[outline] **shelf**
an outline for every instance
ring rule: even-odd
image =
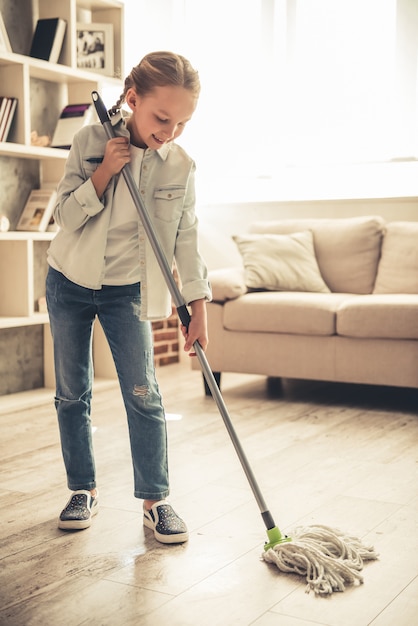
[[[77,6],[81,7],[90,11],[94,12],[98,10],[109,9],[120,8],[121,2],[112,0],[77,0]]]
[[[9,142],[0,142],[0,156],[8,156],[27,159],[52,160],[60,160],[65,161],[68,156],[68,150],[55,148],[31,146]]]
[[[15,53],[0,52],[0,67],[14,65],[27,67],[30,76],[36,78],[56,83],[78,83],[82,81],[96,83],[107,83],[119,85],[121,80],[118,78],[94,72],[71,67],[67,65],[58,63],[54,64],[43,60]]]
[[[47,313],[35,313],[30,316],[8,317],[4,317],[0,316],[0,329],[15,328],[26,326],[45,325],[49,323],[49,318]]]
[[[44,148],[31,145],[31,131],[36,130],[41,135],[52,136],[61,112],[65,105],[86,102],[92,102],[91,95],[92,90],[102,91],[106,89],[120,88],[120,80],[100,73],[79,69],[62,64],[53,64],[45,61],[14,53],[0,53],[0,82],[4,95],[13,96],[19,101],[8,142],[0,142],[0,155],[13,156],[20,158],[47,160],[65,160],[69,151],[50,148]]]
[[[7,232],[0,233],[0,241],[30,241],[28,240],[37,241],[52,241],[56,234],[56,232],[47,231],[47,232],[21,231],[11,231]]]
[[[119,75],[123,66],[123,40],[124,4],[118,0],[29,0],[31,11],[22,10],[19,20],[13,20],[6,25],[11,42],[15,41],[18,52],[0,52],[0,74],[1,96],[17,98],[18,104],[7,142],[0,142],[0,188],[2,199],[1,213],[9,219],[12,228],[15,228],[31,189],[55,188],[63,175],[69,151],[57,148],[34,146],[31,142],[33,130],[41,137],[52,137],[62,110],[67,105],[87,102],[92,103],[91,91],[122,91],[122,84]],[[0,326],[0,396],[45,387],[49,389],[54,386],[53,350],[48,314],[37,310],[45,295],[45,282],[48,269],[47,250],[56,232],[11,231],[0,233]],[[107,73],[77,68],[77,29],[80,24],[108,24],[112,26],[113,65],[109,65]],[[65,19],[67,26],[58,64],[28,56],[30,42],[26,40],[28,32],[32,32],[37,19],[58,17]],[[96,376],[114,377],[107,344],[97,331],[93,340],[97,363]],[[21,33],[25,33],[26,45]]]
[[[0,240],[0,266],[8,269],[0,274],[0,293],[5,294],[0,300],[0,318],[14,318],[22,320],[31,319],[37,311],[38,300],[45,295],[45,281],[47,273],[47,249],[54,233],[36,233],[15,232],[11,233],[2,233]]]

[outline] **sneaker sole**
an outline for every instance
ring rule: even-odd
[[[154,527],[153,521],[144,516],[143,521],[144,525],[151,530],[153,530],[155,538],[160,542],[165,544],[169,544],[182,543],[187,542],[189,537],[188,532],[184,533],[179,533],[171,535],[165,535],[158,532]]]
[[[92,522],[92,517],[98,513],[98,506],[96,505],[91,511],[91,515],[89,519],[85,520],[60,520],[59,518],[58,524],[58,528],[64,530],[82,530],[90,527]]]

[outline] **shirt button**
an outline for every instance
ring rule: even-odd
[[[167,197],[170,198],[172,198],[172,194],[170,192]]]

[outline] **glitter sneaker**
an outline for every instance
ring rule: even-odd
[[[68,502],[60,515],[58,523],[58,528],[66,530],[79,530],[87,528],[91,525],[91,519],[98,511],[98,493],[94,498],[88,490],[78,490],[73,492]]]
[[[187,528],[184,522],[175,512],[171,506],[167,501],[163,500],[155,503],[150,510],[144,509],[144,518],[143,522],[145,526],[153,530],[155,538],[160,542],[165,544],[182,543],[188,541],[188,533]]]

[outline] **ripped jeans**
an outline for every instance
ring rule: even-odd
[[[54,346],[54,356],[56,383],[55,405],[57,412],[63,457],[67,475],[68,487],[72,490],[84,489],[91,490],[96,487],[96,477],[91,424],[91,405],[93,374],[92,353],[92,333],[95,317],[99,319],[111,349],[117,372],[127,416],[134,477],[134,495],[139,498],[155,500],[163,499],[169,494],[168,475],[166,419],[155,374],[152,333],[150,322],[139,321],[140,289],[139,283],[123,286],[104,286],[99,290],[88,289],[71,282],[59,272],[49,267],[46,283],[46,295]]]

